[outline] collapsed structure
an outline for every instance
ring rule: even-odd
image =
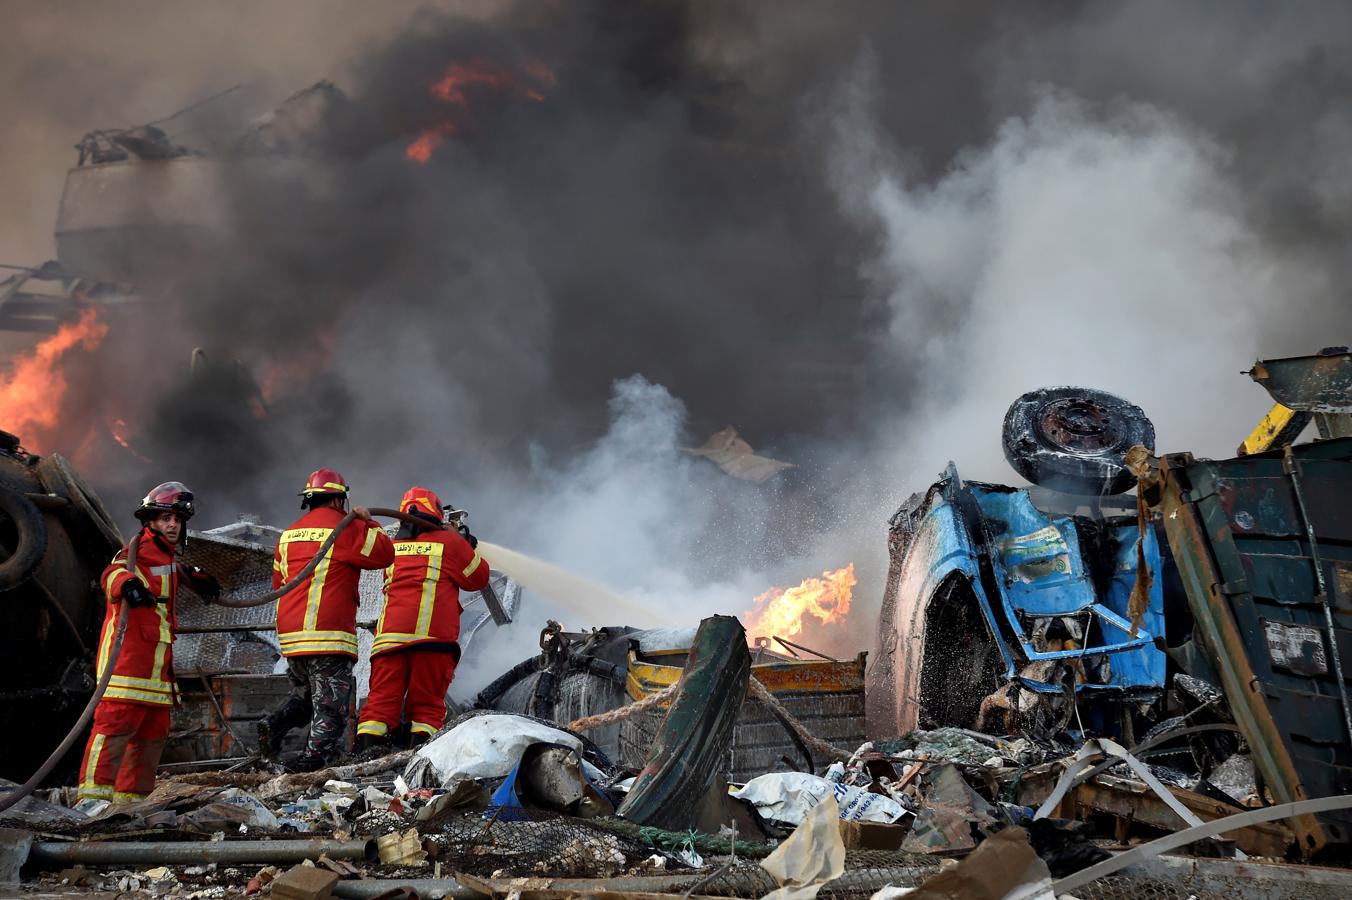
[[[747,638],[736,618],[712,617],[697,628],[641,631],[617,626],[570,633],[549,622],[536,655],[507,670],[422,748],[304,776],[256,771],[251,723],[270,705],[282,678],[268,611],[208,607],[187,596],[175,653],[182,700],[159,786],[149,800],[77,814],[59,786],[4,813],[12,866],[0,872],[90,886],[214,897],[242,890],[288,896],[374,896],[399,884],[426,896],[564,895],[615,892],[757,897],[777,888],[862,897],[891,886],[926,896],[1137,895],[1344,897],[1352,884],[1346,871],[1275,860],[1345,860],[1352,799],[1343,795],[1352,744],[1345,685],[1347,589],[1352,543],[1343,532],[1352,437],[1352,355],[1341,349],[1310,357],[1260,362],[1251,373],[1279,404],[1230,461],[1151,453],[1152,432],[1141,410],[1102,393],[1063,389],[1036,392],[1017,401],[1006,422],[1006,452],[1035,488],[963,482],[952,465],[939,482],[906,502],[890,524],[892,558],[875,665],[855,660],[791,659]],[[63,703],[37,717],[23,702],[63,696],[68,708],[93,686],[86,642],[99,617],[87,578],[122,540],[96,498],[60,456],[36,457],[7,439],[0,496],[10,554],[1,564],[17,646],[35,645],[48,683],[5,698],[6,714],[60,733]],[[275,529],[247,521],[192,535],[190,559],[221,573],[233,595],[266,594]],[[520,587],[499,572],[482,598],[471,599],[461,641],[471,644],[490,620],[506,625],[520,605]],[[362,619],[374,617],[380,586],[363,584]],[[1322,440],[1293,445],[1300,423],[1317,422]],[[1185,846],[1230,860],[1157,855]],[[20,776],[25,757],[5,761]]]

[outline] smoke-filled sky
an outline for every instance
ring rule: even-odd
[[[855,561],[862,609],[876,606],[885,569],[885,517],[953,458],[967,477],[1015,482],[999,451],[1000,417],[1020,392],[1049,384],[1086,384],[1126,395],[1155,419],[1159,449],[1228,455],[1268,404],[1242,372],[1256,357],[1300,354],[1347,341],[1352,310],[1344,296],[1352,226],[1352,7],[1341,4],[1051,2],[1038,4],[691,2],[426,3],[9,3],[0,6],[12,37],[0,62],[0,105],[9,129],[0,146],[0,262],[35,263],[51,255],[55,209],[74,144],[86,130],[144,124],[238,83],[242,90],[163,125],[175,140],[220,159],[213,233],[188,247],[149,235],[118,261],[142,271],[146,308],[110,336],[75,396],[87,416],[128,418],[147,465],[107,448],[91,478],[123,507],[148,483],[178,476],[198,489],[206,526],[248,509],[284,523],[307,471],[330,464],[350,477],[359,502],[391,505],[408,483],[426,483],[472,511],[471,524],[495,541],[549,558],[635,597],[698,614],[744,610],[755,593]],[[278,155],[239,160],[249,121],[321,77],[351,99]],[[680,452],[726,424],[796,469],[770,485],[745,485]],[[457,64],[510,75],[509,85],[473,82],[458,103],[435,90]],[[266,393],[266,419],[247,402],[249,378]],[[431,133],[426,165],[407,158],[409,144]],[[200,345],[211,364],[189,380],[188,354]],[[873,633],[866,613],[835,650]]]

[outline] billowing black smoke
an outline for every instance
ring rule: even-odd
[[[758,443],[851,422],[859,413],[871,310],[854,271],[862,257],[858,232],[846,226],[799,123],[826,84],[806,71],[758,89],[716,53],[687,3],[634,4],[601,1],[548,8],[529,3],[486,23],[428,11],[414,18],[404,35],[355,62],[344,84],[348,99],[330,102],[302,136],[280,144],[251,136],[235,147],[242,164],[230,170],[231,236],[203,257],[163,262],[177,328],[208,352],[199,376],[167,387],[151,420],[147,456],[174,459],[203,491],[226,494],[233,508],[270,508],[276,472],[287,469],[288,484],[333,456],[354,468],[388,468],[390,446],[414,461],[489,457],[496,466],[522,466],[530,445],[569,450],[593,440],[605,426],[605,403],[614,378],[638,371],[689,402],[697,434],[733,422]],[[267,412],[259,415],[253,386],[236,376],[235,358],[252,374]],[[451,99],[436,86],[465,69]]]
[[[714,580],[727,589],[695,605],[732,611],[737,599],[859,560],[861,599],[878,595],[885,514],[953,457],[970,477],[1013,480],[999,453],[999,415],[1014,396],[1043,384],[1084,382],[1128,396],[1156,420],[1160,448],[1228,453],[1264,406],[1263,393],[1236,375],[1258,354],[1289,355],[1347,341],[1352,227],[1352,8],[1328,4],[1062,2],[1023,4],[572,1],[505,5],[499,14],[469,18],[428,9],[369,40],[330,76],[343,92],[296,128],[274,123],[203,149],[240,164],[229,168],[228,234],[207,252],[160,257],[145,321],[106,342],[111,366],[90,408],[118,400],[142,427],[135,445],[156,463],[99,471],[100,487],[129,499],[161,476],[189,480],[215,520],[246,509],[283,521],[308,470],[326,464],[347,473],[363,501],[389,503],[411,482],[427,483],[476,510],[475,526],[626,588],[640,586],[665,603]],[[744,485],[678,451],[733,423],[758,448],[799,465],[771,487]],[[120,92],[147,91],[145,73],[128,68]],[[190,377],[182,361],[196,345],[206,353]]]

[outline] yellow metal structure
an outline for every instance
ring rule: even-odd
[[[1311,414],[1307,412],[1297,411],[1278,403],[1273,406],[1237,450],[1237,456],[1244,456],[1258,453],[1293,442],[1299,434],[1311,421]]]
[[[752,674],[771,692],[842,693],[852,691],[862,691],[865,655],[861,654],[856,660],[837,662],[822,660],[766,663],[752,666]],[[684,671],[681,665],[667,665],[641,660],[632,651],[629,657],[626,690],[632,700],[640,700],[675,683]],[[669,654],[659,653],[645,654],[649,659],[663,655],[680,655],[686,651],[675,651]]]

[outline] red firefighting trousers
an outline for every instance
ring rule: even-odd
[[[445,693],[453,678],[456,662],[454,655],[449,651],[410,649],[391,652],[372,657],[368,698],[360,716],[358,734],[384,735],[397,728],[404,716],[410,721],[412,734],[433,734],[443,725],[446,716]]]
[[[154,789],[156,772],[170,727],[171,706],[152,705],[104,699],[96,707],[91,735],[82,762],[78,798],[107,800],[119,802],[144,798]]]

